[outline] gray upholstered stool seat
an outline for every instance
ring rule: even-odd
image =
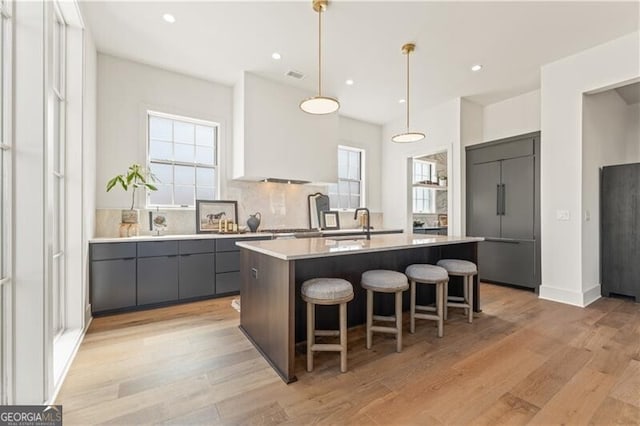
[[[315,278],[304,282],[301,289],[301,292],[303,299],[314,299],[316,304],[322,304],[319,302],[325,300],[332,304],[336,304],[336,301],[345,298],[352,299],[354,294],[352,284],[344,279],[328,278]]]
[[[399,272],[387,270],[371,270],[363,273],[362,276],[361,283],[363,287],[379,292],[385,292],[394,293],[397,291],[403,291],[409,288],[407,277],[403,274]]]
[[[367,291],[366,336],[366,347],[370,350],[372,343],[372,334],[374,331],[378,332],[396,334],[397,352],[401,352],[402,348],[402,292],[409,288],[407,277],[403,274],[399,272],[387,270],[373,270],[362,273],[361,284]],[[373,315],[373,292],[391,293],[395,293],[395,315],[389,316]],[[382,321],[395,322],[395,327],[373,325],[373,320]]]
[[[442,337],[444,332],[444,322],[445,292],[449,277],[447,271],[443,268],[438,266],[427,264],[414,264],[407,267],[405,273],[408,278],[411,282],[410,297],[410,332],[415,333],[415,318],[422,319],[433,320],[437,322],[438,332],[438,337]],[[436,286],[436,295],[435,306],[416,305],[416,283],[434,285]],[[416,312],[417,310],[423,312]]]
[[[472,324],[473,316],[473,278],[477,273],[477,267],[475,263],[469,261],[456,259],[443,259],[438,261],[438,265],[446,269],[450,276],[463,276],[463,296],[461,297],[448,295],[448,285],[445,291],[445,320],[448,316],[448,307],[453,307],[464,308],[465,315],[468,315],[468,322]]]
[[[447,270],[439,266],[432,265],[428,264],[414,264],[407,267],[405,273],[408,277],[412,277],[417,280],[426,281],[432,281],[434,282],[446,280],[448,279],[448,275]]]
[[[468,261],[464,260],[452,259],[443,259],[439,261],[438,260],[437,265],[447,270],[447,272],[451,275],[452,273],[457,274],[477,274],[477,267],[475,263]]]
[[[340,352],[341,358],[341,372],[347,372],[347,302],[353,299],[354,295],[353,288],[350,282],[342,279],[330,278],[316,278],[303,282],[301,289],[302,298],[307,304],[307,371],[311,372],[313,369],[313,353],[316,351],[335,351]],[[315,330],[315,304],[326,305],[339,305],[339,330]],[[315,336],[336,336],[340,338],[340,344],[315,344]]]

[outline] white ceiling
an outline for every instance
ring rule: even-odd
[[[487,104],[539,88],[540,65],[639,30],[639,2],[455,2],[341,1],[335,0],[323,16],[323,94],[339,97],[342,114],[377,123],[385,123],[404,114],[404,106],[397,101],[405,96],[405,60],[401,52],[401,45],[412,40],[418,45],[411,57],[411,110],[432,106],[460,95],[480,104]],[[311,9],[311,0],[282,2],[235,2],[88,1],[81,4],[87,25],[93,34],[99,51],[232,86],[245,70],[312,91],[317,90],[317,14]],[[299,81],[283,76],[289,68],[303,72],[307,76]],[[172,13],[177,21],[171,25],[162,20],[163,13]],[[470,72],[470,65],[483,63],[484,69],[477,73]],[[283,56],[279,62],[270,58],[275,50]],[[344,85],[347,78],[355,80],[354,86]]]

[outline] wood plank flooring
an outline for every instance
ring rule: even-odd
[[[408,334],[408,315],[405,315],[403,353],[396,353],[394,337],[374,334],[373,350],[366,350],[363,327],[349,329],[348,373],[339,373],[339,355],[323,352],[315,356],[315,372],[306,373],[303,347],[295,359],[299,381],[286,386],[238,329],[239,314],[230,307],[230,298],[94,319],[55,403],[63,405],[65,424],[180,424],[335,424],[398,425],[402,424],[457,425],[640,424],[640,305],[624,299],[601,299],[584,309],[537,299],[534,293],[482,283],[482,313],[476,314],[473,324],[467,324],[461,309],[451,309],[443,338],[437,338],[433,321],[417,321],[415,334]]]

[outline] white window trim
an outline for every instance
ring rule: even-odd
[[[344,145],[338,145],[338,154],[340,149],[344,150],[357,152],[360,153],[360,180],[348,179],[340,179],[339,177],[337,183],[339,187],[340,180],[349,182],[354,181],[360,182],[360,200],[359,207],[366,207],[366,151],[365,149]],[[331,211],[351,212],[355,212],[355,208],[332,208]]]
[[[2,227],[2,261],[6,268],[4,276],[0,271],[0,329],[0,405],[13,404],[13,349],[12,338],[13,334],[12,277],[12,246],[13,242],[12,221],[13,192],[12,171],[12,143],[13,139],[12,122],[13,87],[12,83],[13,31],[13,21],[12,17],[13,5],[13,0],[7,0],[0,4],[0,19],[4,20],[2,39],[3,46],[0,51],[3,56],[2,61],[2,87],[3,99],[2,133],[0,137],[0,150],[4,151],[3,162],[2,190],[3,201],[0,216],[0,227]]]
[[[437,196],[436,189],[430,188],[420,188],[423,190],[431,192],[431,197],[429,203],[429,211],[416,211],[414,207],[414,203],[412,201],[412,214],[421,214],[426,215],[433,214],[437,214],[436,209],[436,198]],[[437,179],[437,163],[433,161],[425,160],[414,159],[413,162],[416,163],[428,164],[431,168],[431,176],[429,177],[430,181],[435,175]],[[412,171],[412,183],[416,185],[415,168]],[[412,191],[412,197],[415,198],[413,189]]]
[[[182,115],[162,112],[152,109],[145,109],[144,113],[145,121],[145,130],[146,164],[147,170],[151,170],[151,163],[208,168],[214,169],[216,182],[215,189],[216,197],[220,199],[221,187],[221,168],[220,155],[221,123]],[[194,163],[176,161],[160,160],[150,160],[150,117],[156,117],[185,122],[214,128],[215,134],[215,143],[214,148],[216,162],[213,166]],[[178,210],[195,211],[195,200],[197,200],[197,193],[195,194],[193,206],[170,204],[172,205],[150,204],[150,192],[145,190],[145,201],[144,208],[149,209]]]

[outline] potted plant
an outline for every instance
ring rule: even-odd
[[[130,189],[132,190],[132,199],[131,208],[128,210],[122,210],[122,223],[138,224],[139,214],[138,209],[134,209],[136,190],[139,188],[145,188],[151,191],[156,191],[157,187],[149,182],[155,182],[156,180],[154,175],[144,169],[141,165],[135,163],[130,166],[125,174],[120,174],[107,181],[106,190],[108,192],[118,185],[126,191]]]

